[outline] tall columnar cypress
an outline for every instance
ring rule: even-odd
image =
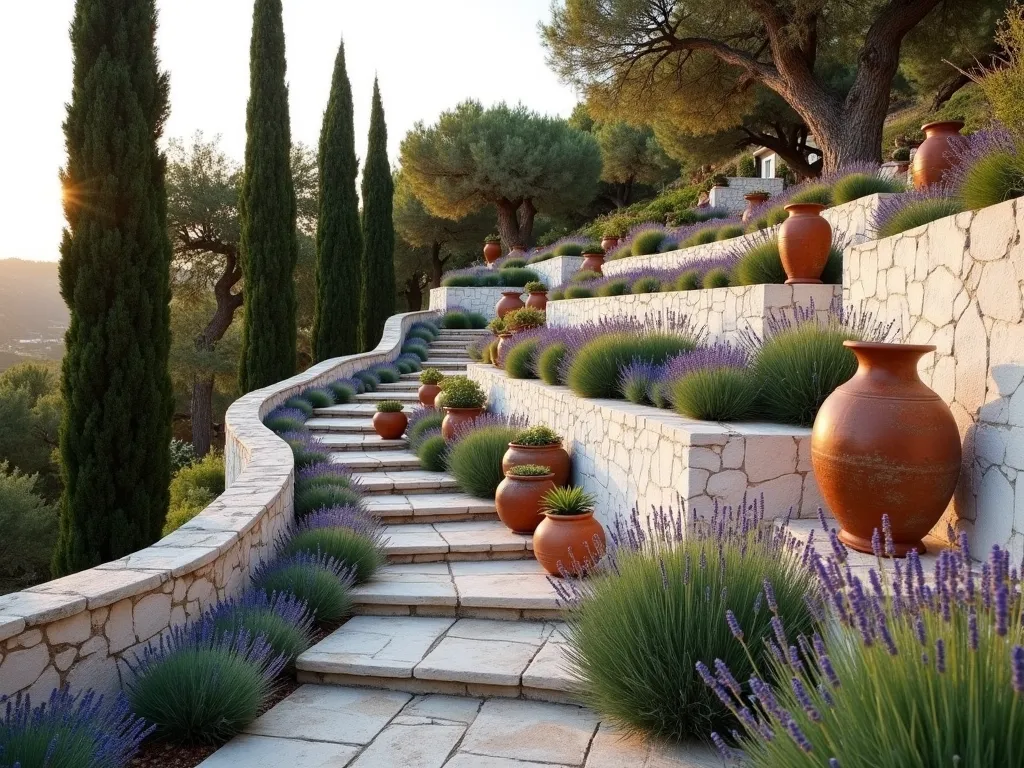
[[[312,333],[313,352],[317,361],[359,352],[359,304],[361,292],[360,278],[362,243],[356,182],[358,164],[355,153],[352,98],[342,43],[337,53],[330,95],[321,130],[319,150],[319,209],[317,233],[316,303]]]
[[[60,290],[71,312],[61,379],[64,408],[59,438],[64,490],[61,501],[59,538],[53,561],[54,573],[66,574],[124,556],[158,539],[168,506],[172,399],[169,371],[169,271],[171,250],[166,227],[165,160],[157,145],[168,111],[168,77],[160,72],[155,43],[157,16],[154,0],[77,0],[71,30],[73,54],[73,88],[64,128],[68,158],[62,176],[67,224],[61,245]]]
[[[296,363],[296,299],[292,275],[297,261],[296,201],[290,165],[290,125],[286,76],[285,44],[281,0],[255,0],[250,55],[250,93],[247,107],[245,165],[240,194],[240,250],[243,264],[245,304],[239,383],[242,392],[252,391],[294,375]]]
[[[364,351],[374,348],[381,339],[385,321],[396,312],[396,288],[393,258],[395,243],[393,220],[393,205],[394,187],[387,152],[387,130],[378,84],[375,79],[369,133],[369,141],[362,181],[362,220],[363,242],[361,309],[361,344]]]

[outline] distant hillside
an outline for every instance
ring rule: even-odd
[[[68,311],[59,293],[57,263],[7,259],[0,261],[0,353],[0,371],[28,357],[59,359],[63,353],[63,336],[69,321]]]

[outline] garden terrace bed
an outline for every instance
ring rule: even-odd
[[[153,545],[121,559],[0,598],[0,696],[28,692],[34,702],[45,701],[52,689],[66,684],[76,691],[91,687],[102,693],[120,689],[128,660],[160,634],[243,590],[253,569],[264,560],[293,517],[293,454],[289,445],[264,426],[261,418],[294,394],[347,376],[370,365],[396,359],[405,333],[416,321],[433,317],[433,313],[419,312],[393,316],[387,321],[380,344],[372,352],[325,361],[285,381],[240,397],[227,411],[225,461],[227,490],[199,515]]]
[[[606,526],[618,513],[626,514],[635,503],[644,514],[652,506],[677,506],[678,496],[703,513],[709,513],[714,503],[738,505],[746,495],[763,496],[768,514],[785,514],[792,508],[794,516],[813,517],[822,503],[810,466],[810,429],[758,422],[729,424],[691,420],[667,411],[617,400],[579,398],[565,387],[547,385],[537,380],[509,380],[503,371],[484,364],[469,365],[469,376],[487,391],[490,409],[501,414],[524,416],[534,423],[548,424],[564,437],[564,444],[573,459],[573,481],[597,497],[596,514]]]
[[[571,278],[581,267],[585,258],[581,256],[558,256],[539,262],[528,264],[528,268],[538,273],[542,281],[551,289],[568,283]]]
[[[823,320],[834,300],[842,297],[842,287],[837,285],[789,285],[764,284],[759,285],[651,293],[550,301],[547,306],[547,320],[550,327],[568,327],[601,320],[630,319],[662,326],[672,317],[687,316],[700,326],[705,326],[711,340],[736,340],[739,333],[748,329],[759,335],[763,334],[765,321],[773,312],[778,317],[785,314],[792,318],[794,309],[814,307]]]
[[[477,312],[491,319],[495,317],[495,307],[502,297],[502,291],[518,290],[516,287],[442,287],[430,289],[429,309],[443,314],[451,309],[457,308],[470,312]],[[519,288],[521,292],[525,295],[525,289]]]

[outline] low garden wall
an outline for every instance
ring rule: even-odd
[[[429,310],[438,312],[442,314],[451,309],[459,308],[482,314],[490,319],[495,317],[495,307],[502,298],[501,294],[502,290],[516,290],[512,288],[485,287],[442,287],[430,289]]]
[[[559,256],[547,260],[528,265],[527,268],[537,272],[543,282],[551,289],[569,282],[571,278],[581,267],[585,258],[581,256]]]
[[[970,534],[975,555],[983,558],[992,545],[1009,546],[1016,564],[1024,555],[1024,294],[1024,199],[942,219],[895,236],[849,248],[844,255],[844,298],[900,325],[904,342],[935,344],[938,350],[921,361],[921,378],[950,405],[964,441],[964,463],[954,503],[935,533],[945,535],[945,522],[955,522]]]
[[[709,205],[714,208],[725,208],[730,214],[739,215],[746,207],[745,195],[755,191],[765,191],[774,196],[782,193],[784,188],[784,180],[780,178],[736,177],[728,177],[728,186],[722,187],[712,187],[709,194]]]
[[[814,516],[822,502],[810,465],[810,429],[765,423],[723,424],[690,420],[667,411],[616,400],[579,398],[566,387],[548,385],[536,380],[511,380],[503,371],[488,365],[470,364],[469,375],[487,392],[490,409],[501,414],[527,416],[532,424],[547,424],[561,435],[573,461],[573,481],[597,497],[596,514],[606,526],[619,514],[628,514],[635,503],[645,515],[652,505],[677,508],[679,496],[699,512],[709,513],[714,503],[739,505],[745,496],[752,500],[763,494],[768,515]]]
[[[293,394],[341,378],[368,365],[397,358],[405,331],[415,322],[434,314],[422,311],[389,318],[381,342],[373,352],[325,361],[290,379],[239,398],[226,412],[226,491],[195,518],[151,546],[116,561],[0,597],[0,697],[26,691],[37,702],[45,700],[53,688],[66,684],[75,690],[91,687],[103,693],[118,689],[127,670],[126,662],[162,633],[245,588],[251,571],[271,553],[274,542],[290,523],[293,515],[293,456],[287,444],[262,425],[262,417]]]
[[[749,329],[759,335],[763,333],[765,321],[771,314],[792,316],[795,308],[809,309],[813,304],[818,315],[825,315],[834,299],[842,297],[842,287],[837,285],[788,285],[765,284],[760,285],[602,297],[549,301],[547,308],[548,324],[554,327],[567,327],[604,319],[627,318],[664,325],[672,318],[686,316],[707,330],[709,338],[717,340],[736,339],[739,332]]]

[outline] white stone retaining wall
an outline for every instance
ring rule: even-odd
[[[198,516],[152,546],[113,562],[0,597],[0,697],[26,691],[36,703],[45,700],[53,688],[66,684],[77,690],[90,687],[104,693],[120,689],[128,660],[170,628],[196,616],[219,601],[237,594],[247,585],[251,571],[271,553],[273,544],[293,518],[293,459],[290,447],[262,424],[262,417],[289,397],[308,388],[323,385],[369,365],[397,358],[405,331],[416,321],[435,315],[428,311],[395,316],[387,321],[381,343],[373,352],[325,361],[284,382],[245,395],[233,403],[226,414],[226,490]]]
[[[763,334],[766,320],[773,312],[776,317],[787,315],[792,318],[795,307],[808,308],[813,304],[817,315],[824,317],[834,299],[842,297],[842,287],[837,285],[783,285],[768,284],[762,285],[624,295],[620,296],[550,301],[547,306],[547,323],[553,327],[567,327],[603,319],[630,318],[665,326],[670,318],[686,316],[699,326],[705,327],[711,340],[736,340],[739,333],[748,329],[759,335]]]
[[[950,405],[964,442],[964,464],[954,503],[935,532],[944,536],[946,519],[970,533],[974,554],[983,559],[992,545],[1009,546],[1016,564],[1024,557],[1024,292],[1024,200],[1017,200],[935,221],[893,237],[853,247],[845,251],[845,298],[899,324],[904,342],[936,344],[937,352],[922,359],[921,378]]]
[[[431,289],[429,309],[443,314],[450,309],[459,308],[480,313],[490,319],[496,317],[495,307],[501,299],[503,290],[517,290],[513,288],[485,287],[441,287]],[[525,301],[525,292],[522,299]]]
[[[617,514],[627,515],[635,503],[645,514],[653,505],[677,508],[677,495],[702,513],[709,513],[714,503],[738,505],[746,494],[752,499],[763,494],[769,516],[785,516],[792,508],[794,516],[814,517],[822,501],[810,466],[810,429],[765,423],[724,424],[687,419],[668,411],[616,400],[578,398],[566,387],[550,386],[536,380],[509,380],[503,371],[485,364],[470,364],[468,375],[488,392],[489,408],[498,413],[526,416],[532,424],[546,424],[561,434],[573,461],[573,481],[597,497],[596,516],[607,526]]]
[[[781,194],[784,189],[784,180],[780,178],[738,177],[728,177],[728,187],[713,187],[709,194],[709,203],[712,208],[724,208],[732,214],[739,214],[746,208],[747,202],[743,196],[755,191],[765,191],[774,196]]]
[[[538,263],[528,264],[527,268],[537,272],[543,282],[547,285],[549,289],[557,287],[569,282],[572,277],[581,267],[584,261],[583,256],[559,256]]]
[[[761,240],[775,228],[770,228],[759,233],[749,234],[727,240],[644,256],[634,256],[605,262],[602,273],[607,277],[642,268],[669,269],[678,268],[696,260],[723,255],[735,250],[741,250]],[[845,204],[832,207],[822,212],[822,217],[829,221],[835,231],[843,232],[851,244],[865,242],[873,236],[872,219],[881,199],[889,195],[875,194]]]

